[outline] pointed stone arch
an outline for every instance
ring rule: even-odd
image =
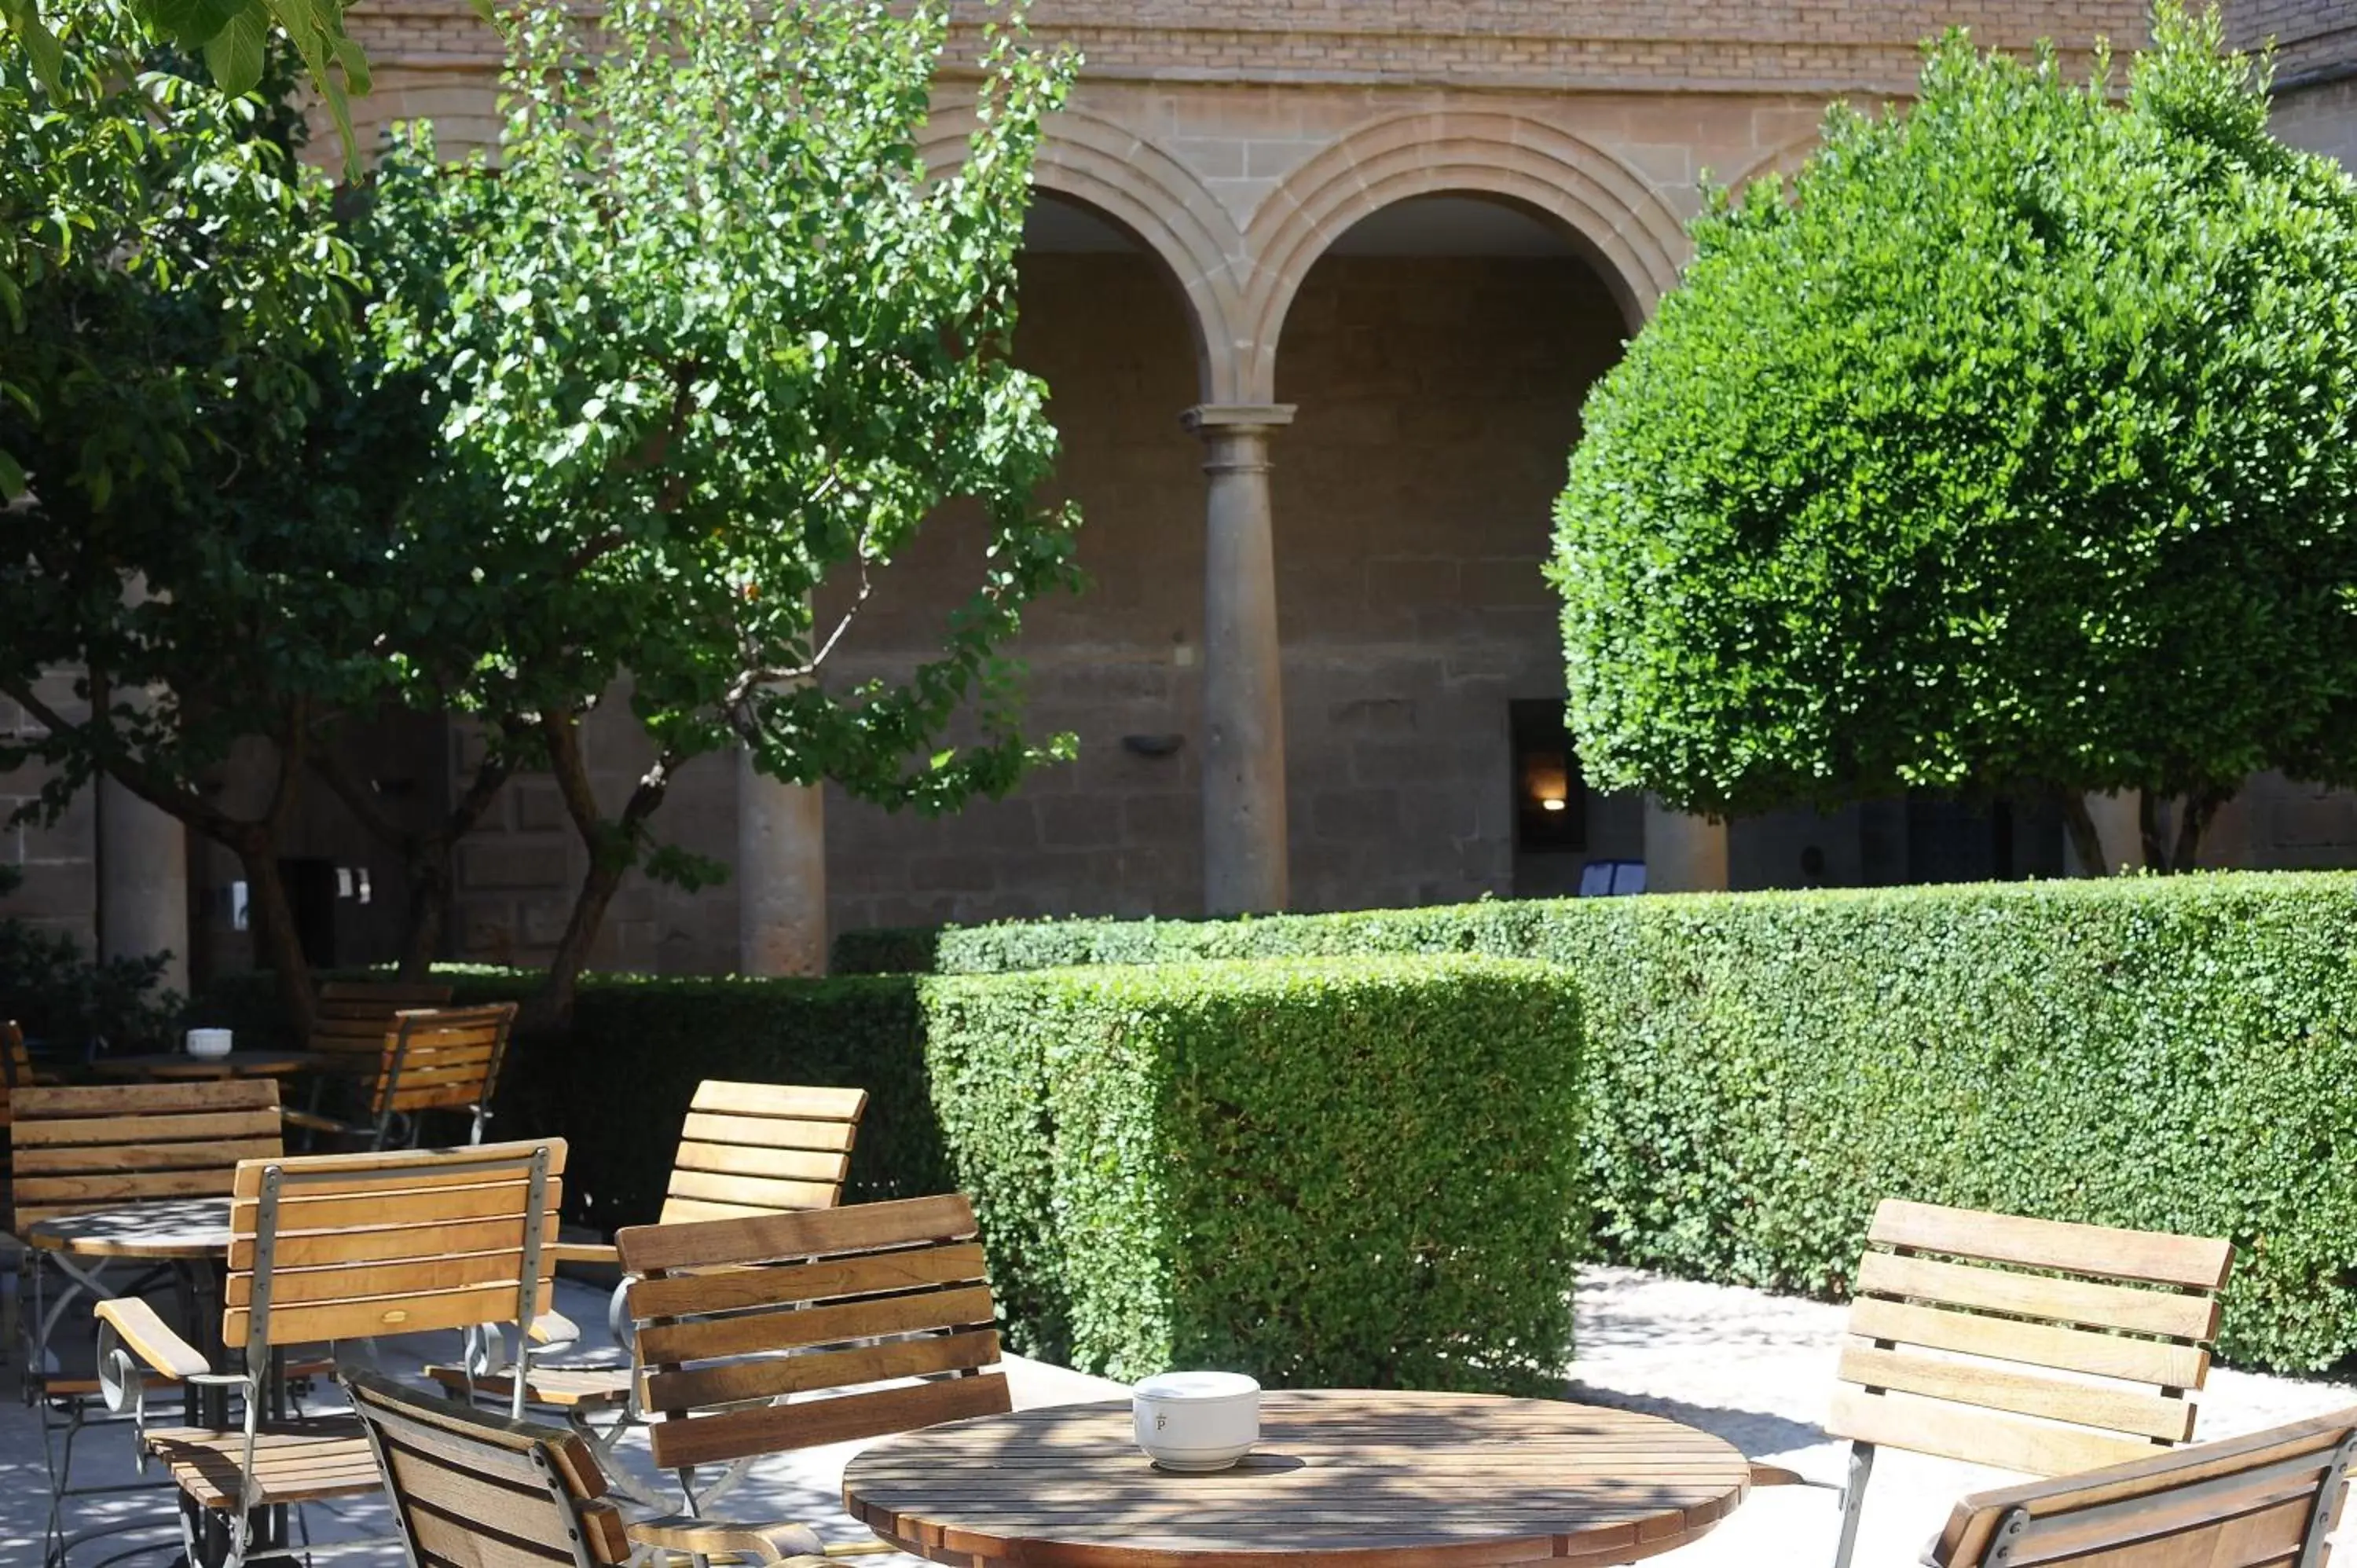
[[[1309,270],[1335,240],[1361,219],[1395,202],[1424,195],[1482,195],[1513,199],[1560,224],[1615,295],[1632,334],[1674,282],[1684,246],[1683,226],[1674,209],[1642,177],[1607,151],[1556,127],[1504,111],[1406,113],[1362,125],[1300,166],[1256,209],[1244,236],[1255,263],[1250,292],[1243,303],[1237,375],[1248,403],[1274,399],[1275,355],[1286,315]]]
[[[1242,312],[1237,279],[1243,274],[1243,241],[1225,209],[1183,164],[1129,128],[1082,108],[1065,108],[1048,120],[1035,166],[1034,183],[1039,190],[1082,203],[1122,230],[1159,263],[1186,302],[1188,323],[1196,353],[1201,399],[1207,403],[1233,403],[1236,329]],[[929,175],[947,174],[962,162],[974,123],[970,95],[940,100],[920,145]]]

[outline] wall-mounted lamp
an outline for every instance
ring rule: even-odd
[[[1146,757],[1165,757],[1177,753],[1184,745],[1184,736],[1177,734],[1125,735],[1121,739],[1121,746],[1132,754]]]

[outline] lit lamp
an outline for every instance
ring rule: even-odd
[[[1524,789],[1526,797],[1542,811],[1559,812],[1568,810],[1568,773],[1561,757],[1540,754],[1526,757],[1524,760]]]

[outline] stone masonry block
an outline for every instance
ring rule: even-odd
[[[1082,794],[1041,802],[1038,808],[1041,843],[1052,847],[1087,847],[1108,846],[1120,843],[1122,836],[1122,801],[1103,794]]]
[[[462,843],[459,847],[459,886],[468,890],[533,890],[563,886],[568,880],[568,856],[562,843],[539,844],[493,840]]]
[[[554,781],[538,775],[517,778],[509,784],[513,825],[519,830],[526,832],[567,831],[570,826],[559,790]]]

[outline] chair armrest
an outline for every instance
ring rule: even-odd
[[[580,1332],[576,1325],[562,1314],[552,1310],[538,1314],[528,1326],[527,1335],[532,1343],[553,1346],[572,1344],[579,1339]]]
[[[710,1558],[737,1558],[762,1564],[794,1564],[801,1568],[824,1563],[823,1546],[806,1526],[783,1521],[760,1524],[703,1520],[681,1514],[629,1523],[628,1539],[634,1545]]]
[[[358,1133],[367,1131],[333,1118],[293,1108],[282,1107],[280,1112],[283,1124],[315,1131],[340,1133]]]
[[[560,1264],[570,1263],[597,1264],[619,1267],[619,1250],[613,1244],[598,1242],[559,1241],[544,1248],[544,1255],[553,1253],[554,1262]]]
[[[164,1322],[148,1303],[134,1296],[103,1300],[95,1305],[94,1316],[112,1326],[124,1346],[153,1369],[181,1380],[206,1377],[212,1369],[201,1355]]]

